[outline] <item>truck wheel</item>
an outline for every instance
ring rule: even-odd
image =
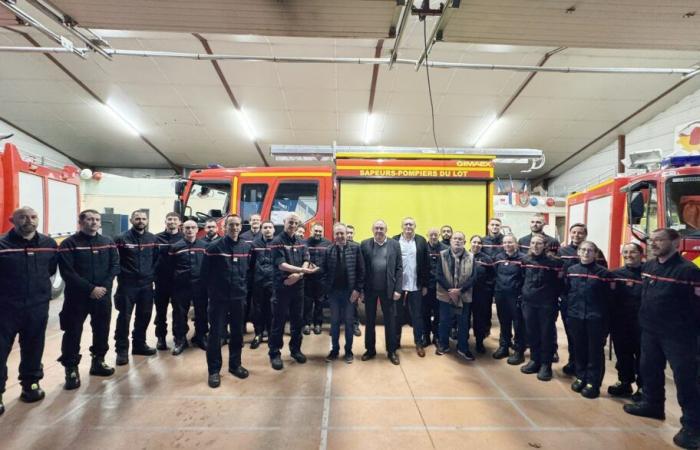
[[[53,300],[57,298],[62,295],[65,287],[65,283],[61,276],[58,270],[55,275],[51,277],[51,284],[52,282],[51,291],[51,299]]]

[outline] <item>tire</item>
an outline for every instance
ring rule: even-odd
[[[55,275],[51,277],[51,284],[52,282],[51,291],[51,299],[54,300],[62,295],[65,287],[65,282],[62,278],[58,270]]]

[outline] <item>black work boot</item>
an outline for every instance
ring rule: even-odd
[[[132,355],[136,355],[151,356],[155,355],[158,351],[154,348],[149,346],[145,343],[137,345],[134,345],[132,349]]]
[[[618,381],[615,385],[609,386],[607,390],[609,395],[616,397],[622,397],[626,398],[631,397],[633,392],[632,388],[631,383],[629,383]]]
[[[304,335],[310,335],[311,331],[311,329],[310,325],[306,325],[303,327],[303,331],[302,331]]]
[[[93,357],[90,370],[90,375],[108,377],[113,375],[116,370],[112,367],[111,367],[105,363],[104,358],[100,357]]]
[[[169,350],[169,348],[167,344],[166,339],[165,337],[159,337],[158,336],[157,341],[156,349],[162,351]]]
[[[260,335],[255,335],[253,339],[250,344],[250,349],[257,349],[260,345],[262,342],[262,336]]]
[[[41,388],[37,382],[32,384],[28,387],[23,386],[21,391],[20,400],[27,403],[32,403],[37,402],[45,398],[45,392]]]
[[[644,401],[637,402],[639,403],[625,404],[622,409],[627,413],[632,415],[660,420],[665,420],[665,414],[663,406],[656,406]]]
[[[575,367],[574,363],[570,362],[563,366],[562,369],[563,373],[567,375],[571,376],[575,375]]]
[[[76,365],[71,367],[65,367],[65,379],[64,390],[72,390],[80,388],[81,382],[78,368]]]
[[[220,386],[221,378],[220,380],[220,376],[219,372],[214,374],[210,374],[208,377],[208,386],[212,388],[217,388]]]
[[[282,360],[280,355],[277,355],[270,358],[271,367],[275,370],[281,370],[284,368],[284,364]]]
[[[591,384],[586,384],[586,385],[581,391],[581,395],[586,398],[590,399],[594,399],[598,397],[599,397],[600,393],[599,387],[595,386]]]
[[[307,357],[300,351],[296,351],[291,353],[291,357],[299,364],[303,364],[307,362]]]
[[[242,366],[238,366],[234,368],[229,368],[229,372],[236,377],[240,379],[244,379],[248,377],[249,375],[249,371]]]
[[[498,347],[498,349],[493,353],[492,357],[495,359],[503,359],[509,356],[509,350],[507,346],[502,346],[502,345]]]
[[[191,340],[191,344],[201,349],[206,351],[207,349],[207,337],[205,336],[194,336]]]
[[[577,378],[571,385],[571,389],[575,392],[580,393],[584,387],[585,385],[584,381],[580,379]]]
[[[125,350],[121,350],[123,351],[118,351],[116,357],[116,365],[120,366],[128,364],[129,360],[128,356],[128,352]]]
[[[517,350],[507,359],[507,363],[510,365],[518,365],[522,364],[525,360],[523,351],[517,351]]]
[[[551,380],[553,375],[552,373],[552,369],[550,364],[542,364],[538,372],[537,376],[538,380],[543,381],[549,381]]]
[[[535,361],[532,360],[520,368],[520,371],[525,374],[533,374],[537,373],[540,369],[541,365],[539,364]]]
[[[679,447],[686,449],[698,449],[700,446],[700,431],[696,430],[692,430],[688,428],[684,427],[673,437],[673,442]]]
[[[320,324],[316,324],[313,329],[314,334],[316,335],[320,335],[322,332],[322,327]]]
[[[189,347],[189,345],[186,339],[181,340],[183,341],[177,342],[176,342],[174,347],[172,351],[172,355],[177,356],[183,353],[185,349]]]

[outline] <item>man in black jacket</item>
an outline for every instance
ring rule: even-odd
[[[42,360],[51,294],[51,277],[56,273],[57,263],[57,244],[53,239],[36,231],[40,218],[35,210],[25,206],[14,211],[11,218],[14,228],[0,238],[0,306],[0,318],[0,415],[4,414],[4,405],[2,399],[7,379],[7,360],[16,336],[19,335],[20,356],[19,377],[22,388],[20,399],[29,403],[42,400],[45,394],[38,384],[43,377]]]
[[[402,264],[401,247],[397,240],[387,238],[387,224],[382,220],[377,220],[373,225],[372,229],[374,237],[364,240],[361,245],[361,249],[364,260],[366,275],[363,295],[366,312],[365,341],[366,350],[361,359],[365,361],[376,357],[376,336],[375,332],[377,308],[377,301],[381,306],[384,320],[386,349],[391,362],[396,365],[401,364],[396,349],[396,329],[397,309],[396,304],[401,298],[403,269]]]
[[[673,438],[675,444],[683,448],[694,449],[700,447],[700,393],[696,382],[697,368],[696,360],[700,319],[700,269],[677,253],[681,235],[674,229],[666,228],[653,231],[649,240],[652,258],[643,265],[642,272],[643,285],[639,320],[642,331],[640,372],[644,383],[641,402],[624,405],[624,411],[630,414],[664,420],[665,416],[664,408],[665,396],[665,377],[664,370],[668,362],[673,373],[678,400],[682,413],[680,420],[682,428]]]
[[[493,217],[489,220],[487,228],[487,235],[482,238],[482,242],[483,252],[487,254],[489,257],[494,258],[503,251],[502,243],[504,235],[501,232],[502,223],[501,219]]]
[[[261,233],[261,227],[262,219],[260,214],[252,214],[249,219],[250,229],[240,234],[240,239],[247,243],[251,243],[256,239],[260,237]]]
[[[220,385],[220,370],[222,366],[221,343],[221,334],[228,323],[231,335],[229,343],[229,372],[240,379],[248,378],[249,373],[242,365],[241,357],[243,342],[243,334],[244,306],[252,274],[252,246],[238,238],[242,225],[241,217],[233,213],[225,219],[226,236],[207,247],[201,270],[203,283],[207,288],[209,300],[209,325],[210,331],[207,349],[208,383],[213,389]]]
[[[427,288],[430,278],[430,259],[426,240],[421,236],[416,234],[416,221],[411,217],[407,217],[402,220],[402,233],[393,238],[399,242],[401,248],[403,273],[402,278],[402,291],[403,301],[397,304],[399,308],[398,319],[396,330],[396,338],[397,348],[400,348],[402,326],[409,323],[409,315],[413,331],[416,350],[419,357],[425,357],[423,337],[424,331],[422,299],[427,293]]]
[[[442,226],[440,230],[441,238],[441,242],[446,246],[449,248],[451,244],[451,237],[453,233],[453,230],[451,226],[446,224]]]
[[[283,343],[283,329],[288,316],[290,324],[290,337],[289,347],[292,358],[299,364],[306,363],[307,357],[301,352],[303,317],[304,293],[303,276],[316,273],[319,269],[318,267],[311,268],[309,252],[304,242],[296,233],[301,223],[300,217],[292,212],[284,218],[284,231],[271,241],[272,252],[274,288],[272,311],[272,328],[269,340],[269,355],[272,368],[276,370],[282,370],[284,366],[281,357],[281,350]]]
[[[358,300],[362,291],[364,280],[364,263],[359,245],[346,239],[346,226],[340,222],[333,226],[334,242],[327,250],[322,264],[323,284],[328,295],[331,313],[331,337],[332,345],[331,350],[326,359],[327,363],[337,359],[339,355],[339,338],[341,321],[344,325],[345,333],[345,348],[344,361],[351,364],[355,358],[352,351],[353,335],[354,305]]]
[[[520,238],[518,242],[520,249],[520,251],[526,254],[529,249],[531,239],[533,235],[542,235],[545,239],[545,251],[556,253],[559,247],[559,242],[554,238],[548,235],[543,231],[545,223],[545,219],[543,213],[535,213],[530,219],[530,225],[531,233]]]
[[[172,314],[174,342],[173,355],[179,355],[188,347],[187,338],[188,331],[187,318],[191,303],[194,307],[195,313],[195,333],[191,343],[206,351],[207,345],[208,322],[207,317],[207,299],[206,286],[201,283],[201,268],[207,243],[196,238],[198,227],[196,221],[188,220],[183,225],[183,239],[170,246],[167,259],[164,263],[169,266],[167,270],[172,272],[174,285],[173,294],[173,310]]]
[[[132,212],[130,220],[133,227],[115,239],[120,258],[120,271],[118,277],[118,286],[115,295],[115,306],[118,312],[114,337],[117,356],[116,365],[128,365],[129,333],[132,314],[136,308],[133,330],[131,334],[133,346],[132,355],[152,356],[156,353],[156,349],[147,345],[146,340],[146,333],[153,309],[153,283],[155,270],[159,255],[159,244],[156,236],[147,231],[148,219],[146,211],[138,210]]]
[[[361,332],[360,327],[358,307],[358,303],[357,302],[353,304],[354,313],[353,328],[353,333],[355,337],[360,337],[362,333]],[[354,239],[354,234],[355,230],[354,226],[350,224],[346,224],[347,234],[347,241],[351,242],[355,242]]]
[[[270,221],[266,221],[261,224],[261,235],[252,242],[253,249],[254,269],[252,293],[254,331],[255,335],[250,345],[251,350],[259,347],[266,333],[268,337],[271,330],[272,316],[271,308],[273,293],[273,270],[271,245],[274,234],[274,224]]]
[[[104,359],[109,347],[108,342],[112,308],[112,288],[114,277],[120,272],[119,255],[113,240],[97,233],[101,226],[101,216],[97,210],[88,209],[80,213],[79,218],[80,231],[65,239],[60,246],[58,260],[60,271],[65,284],[63,308],[59,316],[61,328],[64,332],[59,360],[65,369],[65,390],[77,389],[80,385],[80,377],[78,367],[81,359],[80,344],[84,323],[88,315],[91,319],[92,337],[92,345],[89,350],[92,356],[90,375],[101,376],[112,376],[114,369],[106,364]]]
[[[304,282],[305,294],[304,317],[305,325],[303,331],[304,335],[309,335],[312,327],[315,335],[321,334],[321,330],[323,319],[323,304],[324,290],[322,274],[319,273],[306,276]],[[323,237],[324,231],[323,225],[315,223],[312,227],[312,236],[305,241],[309,252],[311,264],[318,267],[322,266],[325,256],[326,250],[331,242]]]
[[[171,269],[166,263],[167,256],[171,245],[181,240],[184,237],[180,230],[181,220],[179,215],[175,212],[171,212],[166,215],[165,222],[165,230],[155,235],[158,241],[159,247],[159,258],[162,263],[156,267],[155,288],[155,317],[154,324],[158,350],[169,350],[166,342],[167,332],[167,314],[168,306],[172,303],[173,293],[173,274]]]
[[[436,277],[437,265],[440,260],[440,252],[449,248],[439,240],[439,232],[437,228],[430,228],[427,233],[428,238],[427,242],[429,255],[430,269],[430,276],[427,288],[427,293],[423,297],[424,345],[428,346],[432,343],[437,343],[438,336],[439,316],[439,304],[436,295],[436,285],[437,281]]]
[[[207,245],[221,238],[218,232],[218,225],[216,219],[207,219],[204,226],[204,230],[205,234],[202,239]]]

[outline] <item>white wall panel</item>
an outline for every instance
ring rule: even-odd
[[[656,116],[646,123],[638,127],[626,135],[626,149],[627,153],[634,151],[659,148],[666,154],[673,151],[674,141],[674,131],[677,126],[691,121],[700,119],[700,89]],[[614,175],[616,169],[617,143],[615,142],[596,154],[552,180],[549,185],[549,194],[555,196],[565,195],[575,190],[581,190],[588,186],[595,184]]]

